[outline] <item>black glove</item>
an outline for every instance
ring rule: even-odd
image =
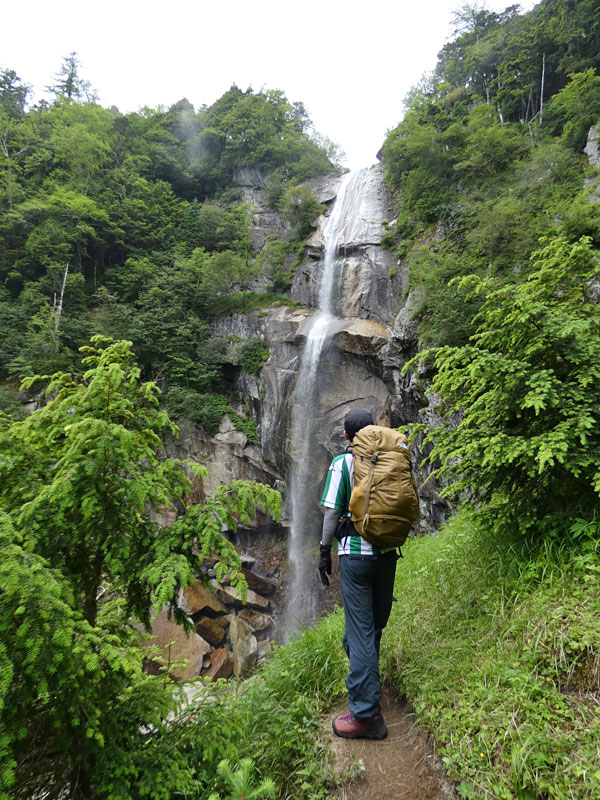
[[[325,586],[331,585],[327,576],[332,574],[331,546],[325,545],[320,545],[320,556],[318,569],[320,574],[322,584]]]

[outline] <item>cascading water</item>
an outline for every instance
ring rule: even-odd
[[[285,624],[286,632],[290,634],[314,621],[316,613],[316,577],[314,548],[321,530],[315,530],[313,510],[319,501],[313,492],[315,463],[311,456],[320,419],[318,381],[319,364],[328,335],[339,311],[337,307],[343,281],[344,259],[339,257],[340,246],[359,240],[364,223],[361,213],[361,190],[369,169],[363,169],[346,175],[342,178],[336,199],[323,231],[323,249],[322,271],[318,297],[318,307],[308,327],[294,394],[292,417],[292,431],[293,453],[291,473],[291,530],[288,554],[290,573]]]

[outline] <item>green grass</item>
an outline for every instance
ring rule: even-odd
[[[399,563],[395,593],[397,598],[382,644],[382,677],[410,699],[419,721],[431,731],[449,777],[456,781],[461,797],[501,800],[596,800],[600,795],[600,534],[598,522],[577,523],[564,536],[529,543],[481,530],[476,515],[461,511],[438,535],[409,540]],[[223,775],[231,773],[229,782],[241,779],[244,764],[249,786],[274,783],[277,800],[318,800],[329,797],[347,776],[335,776],[322,734],[323,717],[345,694],[347,660],[342,648],[343,614],[338,610],[285,646],[276,648],[270,660],[248,680],[209,684],[193,707],[171,726],[160,745],[162,753],[177,745],[190,766],[195,799],[204,800],[230,791]]]
[[[437,535],[408,541],[399,565],[396,589],[397,600],[384,639],[382,671],[412,702],[419,719],[431,730],[449,776],[459,782],[459,791],[464,798],[587,799],[600,798],[600,570],[598,525],[580,525],[579,534],[533,543],[510,541],[491,531],[480,531],[475,516],[462,512]]]

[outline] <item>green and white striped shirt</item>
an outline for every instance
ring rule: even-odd
[[[332,508],[340,511],[340,516],[350,516],[348,509],[351,494],[354,484],[354,465],[352,453],[344,453],[334,458],[330,465],[322,498],[321,505],[327,508]],[[343,539],[338,546],[338,555],[350,555],[377,556],[381,554],[382,550],[372,545],[357,534]]]

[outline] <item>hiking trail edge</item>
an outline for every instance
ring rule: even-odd
[[[380,741],[372,741],[361,739],[347,740],[334,735],[331,726],[331,718],[348,712],[345,706],[333,710],[325,722],[326,737],[335,752],[335,772],[339,773],[359,758],[364,764],[363,775],[340,787],[333,800],[394,800],[458,800],[453,783],[444,774],[441,759],[436,755],[428,738],[418,727],[407,701],[395,698],[389,689],[383,688],[381,706],[388,732],[387,738]]]

